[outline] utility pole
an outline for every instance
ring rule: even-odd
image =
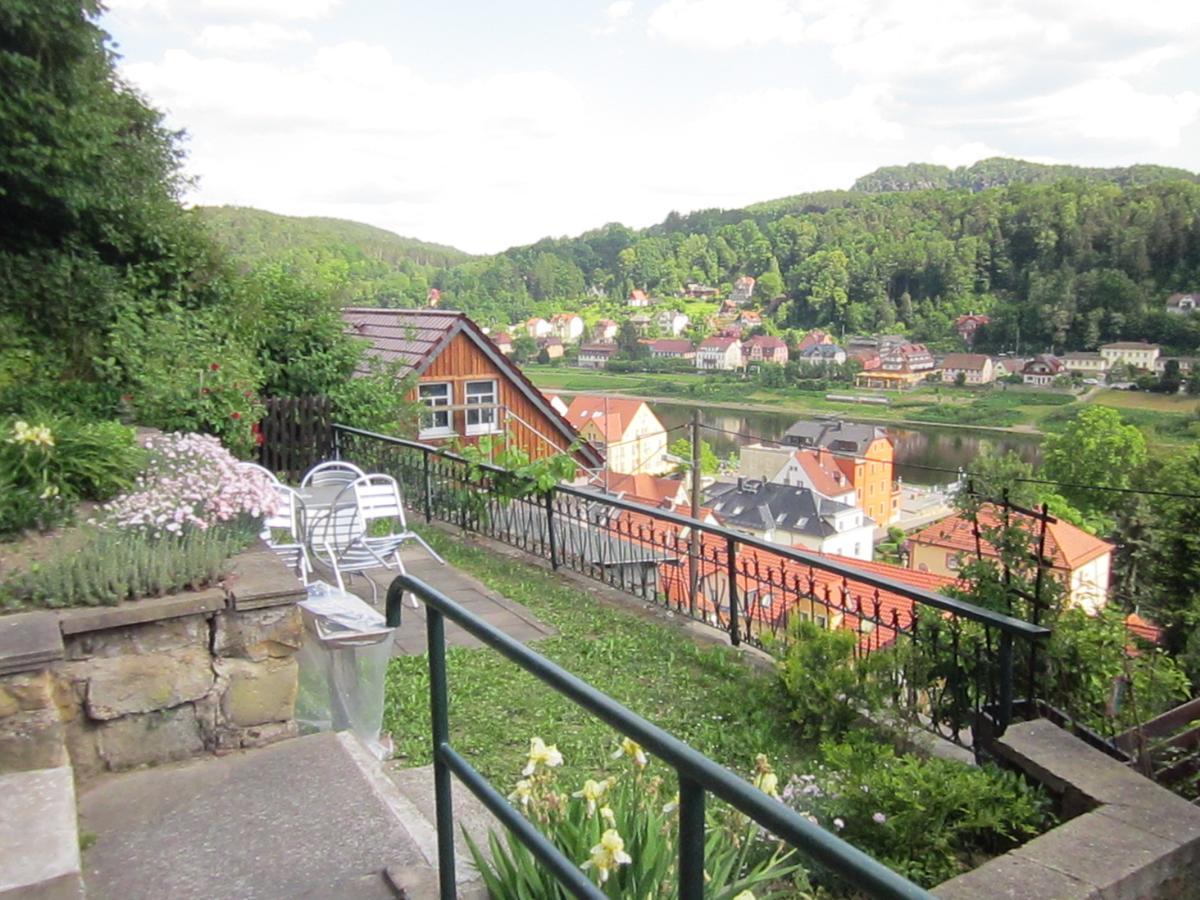
[[[691,426],[691,510],[693,519],[699,524],[701,518],[700,508],[701,492],[701,467],[700,414],[699,408],[693,408]],[[697,597],[699,589],[699,561],[702,550],[702,537],[698,524],[691,529],[689,556],[689,613],[693,618],[696,613]]]

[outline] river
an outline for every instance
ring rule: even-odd
[[[1035,464],[1041,462],[1038,436],[923,425],[885,425],[895,446],[896,458],[895,475],[907,483],[926,485],[949,483],[955,479],[953,473],[960,468],[969,469],[972,461],[985,451],[1002,453],[1013,449],[1024,459]],[[712,445],[718,456],[725,457],[744,444],[779,440],[788,427],[803,416],[795,413],[751,411],[725,406],[703,406],[701,410],[701,424],[706,427],[702,437]],[[651,408],[667,429],[690,423],[692,406],[683,404],[650,402]],[[675,440],[686,432],[671,432],[670,439]]]

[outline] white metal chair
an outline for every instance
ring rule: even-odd
[[[332,571],[340,589],[345,589],[343,576],[361,573],[371,583],[374,602],[378,602],[378,586],[366,572],[381,568],[404,573],[405,569],[399,553],[400,547],[407,541],[415,541],[442,565],[446,563],[420,536],[408,529],[398,485],[393,477],[375,474],[362,476],[343,489],[330,509],[315,521],[310,531],[312,558]],[[390,521],[393,527],[383,534],[372,534],[373,526],[382,521]],[[415,597],[409,600],[416,607]]]
[[[304,539],[304,527],[305,513],[303,501],[295,490],[276,482],[275,487],[278,498],[277,508],[272,514],[264,518],[261,537],[274,552],[292,569],[303,584],[307,585],[309,575],[313,570]],[[287,537],[280,542],[276,539],[275,532],[284,532]]]
[[[343,461],[330,461],[319,464],[308,471],[304,476],[301,483],[301,488],[329,485],[347,485],[365,476],[365,472],[354,464]]]

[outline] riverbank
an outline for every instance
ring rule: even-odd
[[[748,411],[797,415],[840,415],[860,421],[911,427],[934,427],[984,433],[1005,433],[1037,437],[1061,429],[1087,405],[1096,404],[1116,408],[1127,423],[1139,426],[1152,446],[1168,449],[1200,440],[1200,398],[1100,389],[1079,396],[1014,386],[980,390],[933,385],[906,392],[871,392],[889,398],[889,407],[827,400],[823,393],[767,388],[748,382],[732,382],[692,375],[648,373],[620,374],[547,366],[527,366],[524,371],[541,390],[634,396],[654,402],[709,408],[715,405],[732,405]]]

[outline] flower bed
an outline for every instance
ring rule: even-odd
[[[144,442],[147,463],[130,490],[98,509],[95,515],[71,541],[72,551],[28,566],[0,586],[0,601],[7,607],[55,607],[111,605],[124,601],[210,586],[222,576],[231,556],[250,545],[257,533],[261,517],[272,513],[276,499],[267,475],[238,467],[238,461],[213,437],[194,434],[155,435]]]

